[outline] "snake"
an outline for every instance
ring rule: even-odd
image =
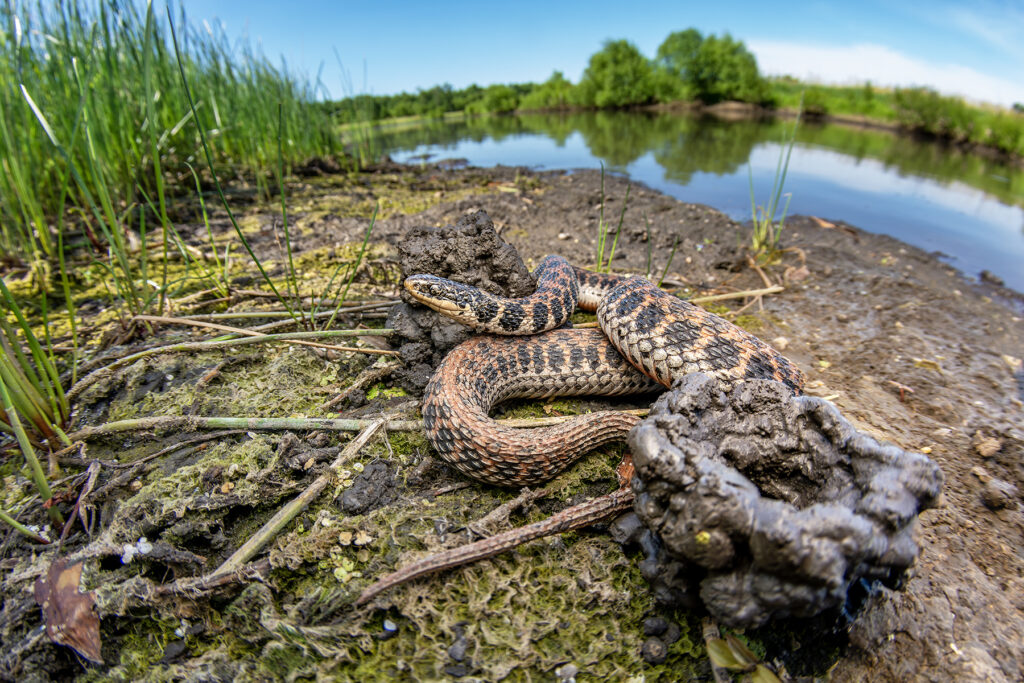
[[[516,488],[546,482],[598,446],[622,440],[642,418],[620,411],[602,411],[580,415],[558,425],[525,429],[506,426],[488,416],[493,406],[508,399],[565,396],[615,396],[658,392],[689,373],[704,372],[726,384],[753,378],[780,381],[795,394],[802,393],[804,377],[799,368],[771,346],[723,318],[667,292],[643,277],[594,272],[573,265],[561,256],[547,256],[535,268],[536,290],[524,298],[504,298],[467,284],[429,274],[416,274],[405,278],[404,287],[414,300],[481,333],[450,350],[424,389],[422,412],[427,439],[442,460],[467,476],[485,483]],[[600,329],[566,327],[575,308],[596,313]]]

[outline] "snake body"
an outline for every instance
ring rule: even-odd
[[[425,389],[422,411],[428,438],[440,457],[468,476],[484,482],[508,486],[532,485],[553,477],[585,453],[602,444],[623,439],[641,418],[614,411],[581,415],[561,425],[524,430],[502,426],[487,415],[494,404],[510,398],[591,395],[613,396],[654,391],[691,372],[704,372],[727,382],[750,378],[775,379],[800,394],[804,380],[801,371],[770,346],[722,318],[667,293],[642,278],[601,274],[574,267],[560,257],[548,256],[536,269],[537,290],[527,298],[505,299],[464,284],[429,275],[411,275],[404,284],[412,297],[446,316],[489,334],[469,339],[452,350],[439,366]],[[601,329],[554,329],[564,325],[576,306],[596,312]]]

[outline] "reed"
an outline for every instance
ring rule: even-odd
[[[779,254],[779,245],[790,201],[793,196],[789,193],[783,194],[786,177],[800,119],[799,114],[788,136],[784,139],[777,164],[767,205],[757,205],[754,188],[752,171],[748,163],[748,174],[752,221],[751,248],[757,261],[767,263],[775,261]],[[779,212],[780,202],[785,195],[785,201],[777,222],[776,217]]]
[[[0,10],[0,87],[0,249],[28,260],[55,259],[59,240],[52,226],[63,208],[79,219],[73,229],[88,235],[101,256],[112,247],[115,269],[125,269],[118,261],[121,241],[134,241],[123,223],[131,218],[131,230],[139,231],[139,211],[150,213],[148,221],[162,233],[161,254],[174,247],[168,234],[168,188],[189,177],[188,162],[202,151],[200,136],[186,125],[196,118],[180,85],[178,65],[166,21],[160,21],[152,6],[121,0],[99,3],[71,0],[59,3],[5,3]],[[211,157],[218,172],[253,182],[268,199],[275,157],[286,169],[313,156],[331,156],[341,152],[333,114],[315,103],[315,88],[307,80],[273,64],[247,44],[235,47],[218,27],[192,28],[180,7],[178,23],[182,30],[181,63],[207,127],[202,131],[211,142]],[[123,292],[123,284],[116,289],[139,302],[140,293]],[[264,132],[279,129],[280,142]],[[156,282],[165,285],[163,265]]]

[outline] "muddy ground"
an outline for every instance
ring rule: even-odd
[[[126,434],[90,442],[87,457],[106,461],[95,485],[98,520],[92,538],[76,530],[61,553],[86,559],[83,585],[96,591],[105,664],[84,667],[70,651],[42,637],[31,585],[55,557],[8,533],[2,547],[4,605],[0,615],[0,674],[9,679],[294,680],[499,680],[711,680],[697,613],[658,608],[636,568],[636,553],[620,548],[601,527],[533,543],[516,552],[396,589],[361,609],[351,603],[372,579],[428,551],[465,543],[472,535],[467,526],[518,493],[469,482],[432,458],[429,445],[417,433],[392,433],[371,443],[328,491],[270,545],[269,560],[249,580],[183,595],[162,594],[157,587],[214,569],[280,506],[322,473],[349,437],[327,432],[248,432],[177,451],[127,470],[108,467],[115,458],[128,463],[195,433]],[[740,311],[744,299],[709,305],[785,352],[809,377],[809,394],[829,397],[858,428],[901,447],[930,453],[946,475],[943,496],[919,521],[920,557],[902,591],[876,590],[850,624],[839,614],[811,626],[792,622],[743,634],[759,658],[793,675],[848,680],[1020,680],[1024,675],[1024,319],[1022,295],[960,275],[935,255],[828,217],[792,217],[782,239],[787,251],[764,274],[786,288]],[[386,164],[356,178],[311,166],[309,179],[292,185],[295,252],[304,281],[315,287],[362,239],[374,202],[382,202],[369,262],[360,272],[355,290],[361,298],[396,294],[395,246],[412,226],[448,224],[481,209],[530,266],[552,252],[581,264],[593,264],[602,197],[600,174],[464,168],[449,164],[402,167]],[[387,381],[358,392],[332,412],[316,407],[342,390],[375,359],[353,354],[331,362],[299,347],[252,347],[139,361],[80,396],[78,426],[147,415],[331,416],[362,417],[382,411],[415,419],[418,397]],[[708,207],[683,203],[634,184],[629,193],[613,267],[620,272],[661,274],[675,246],[666,285],[692,296],[764,287],[763,278],[747,264],[747,229]],[[578,501],[613,490],[620,446],[589,457],[544,487],[539,499],[490,523],[489,533],[539,519]],[[258,252],[281,265],[279,217],[254,203],[244,213]],[[520,402],[504,412],[515,416],[557,414],[587,408],[587,401]],[[623,210],[627,181],[606,176],[604,220],[616,225]],[[650,633],[663,633],[660,620],[669,624],[663,662],[640,652]],[[155,551],[124,565],[124,547],[145,536]],[[140,344],[182,337],[182,329],[165,327]],[[184,236],[201,246],[206,228],[181,224]],[[259,284],[244,273],[236,285]]]

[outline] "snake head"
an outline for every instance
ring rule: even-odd
[[[427,274],[416,274],[406,278],[404,282],[405,288],[413,298],[441,314],[462,322],[475,319],[472,308],[476,288],[450,280]]]

